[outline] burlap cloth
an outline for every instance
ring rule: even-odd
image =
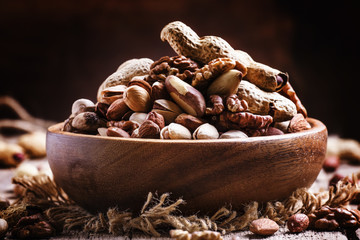
[[[30,194],[27,202],[37,202],[37,204],[48,204],[49,201],[55,203],[53,210],[48,212],[49,215],[53,214],[53,217],[59,221],[63,221],[74,213],[73,221],[68,221],[63,234],[50,238],[54,239],[127,239],[130,237],[136,239],[149,239],[155,236],[160,239],[168,239],[168,226],[164,228],[160,225],[150,224],[154,229],[146,225],[146,221],[157,221],[153,219],[162,219],[162,221],[180,221],[177,223],[170,223],[172,229],[175,226],[186,228],[206,228],[213,229],[211,221],[202,223],[204,216],[194,217],[186,216],[189,223],[185,221],[181,222],[181,213],[176,211],[176,205],[182,204],[182,200],[176,199],[171,199],[171,196],[165,195],[154,196],[149,194],[148,198],[149,202],[144,203],[144,214],[139,216],[135,215],[131,217],[133,221],[131,226],[127,226],[132,234],[125,236],[118,236],[124,233],[120,230],[112,230],[113,235],[108,233],[109,225],[109,221],[102,226],[102,217],[89,215],[81,210],[77,209],[71,212],[74,205],[71,202],[70,214],[64,217],[58,212],[65,213],[69,206],[63,206],[61,202],[68,201],[61,191],[51,184],[46,183],[47,187],[41,186],[42,190],[47,189],[47,194],[36,188],[42,184],[35,184],[34,180],[15,179],[13,181],[28,188],[32,192],[39,196],[34,197],[34,194]],[[282,202],[283,206],[278,203],[273,203],[268,206],[263,206],[261,211],[253,203],[248,205],[250,214],[246,216],[246,211],[231,218],[231,212],[224,212],[220,210],[219,214],[224,214],[217,219],[217,230],[226,229],[227,233],[223,235],[223,239],[348,239],[344,232],[337,231],[331,232],[319,232],[310,230],[297,234],[290,234],[283,224],[280,229],[275,235],[268,237],[263,237],[257,236],[248,231],[245,225],[253,218],[261,216],[266,216],[276,220],[281,223],[285,221],[286,211],[290,214],[294,211],[315,208],[326,204],[335,206],[347,204],[352,194],[358,191],[357,185],[352,187],[348,184],[338,188],[338,192],[329,196],[328,183],[333,174],[328,174],[322,171],[310,190],[303,189],[293,194],[293,197],[300,201],[296,204],[288,199],[287,203]],[[11,182],[13,170],[0,169],[0,193],[11,197],[13,186]],[[337,172],[345,175],[349,175],[360,171],[360,167],[350,165],[343,163]],[[173,214],[180,217],[170,220],[167,218],[148,218],[144,215],[168,214]],[[323,200],[321,201],[312,198],[311,192],[318,193],[316,192],[323,191]],[[46,164],[46,159],[28,162],[37,165]],[[244,229],[240,231],[231,232],[231,228]],[[257,216],[253,216],[254,212],[250,208],[256,209]],[[114,210],[113,214],[119,214],[121,211]],[[46,181],[46,178],[39,178],[38,181]],[[118,218],[117,221],[123,221],[127,218]],[[118,225],[114,224],[114,227],[119,226],[124,227],[124,225]],[[214,219],[214,215],[208,218]],[[173,200],[168,203],[167,199]],[[354,236],[354,240],[358,236]]]

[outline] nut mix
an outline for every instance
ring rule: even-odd
[[[156,61],[147,58],[133,59],[127,61],[120,65],[118,69],[103,82],[98,90],[96,104],[87,99],[79,99],[73,103],[71,116],[65,120],[63,130],[76,133],[99,134],[103,136],[130,138],[181,139],[193,139],[242,138],[260,136],[277,135],[302,131],[312,128],[306,119],[307,115],[306,111],[288,80],[288,74],[254,61],[248,54],[242,51],[233,49],[226,41],[219,37],[211,36],[200,37],[191,29],[181,22],[175,21],[165,26],[161,32],[161,39],[168,42],[178,55],[174,56],[165,56]]]

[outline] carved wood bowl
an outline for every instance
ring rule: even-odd
[[[242,204],[254,200],[261,202],[285,198],[298,188],[311,186],[321,169],[325,155],[327,138],[327,129],[320,121],[309,118],[312,129],[296,133],[274,136],[255,137],[244,139],[191,140],[175,140],[116,138],[61,132],[62,123],[54,125],[48,129],[47,140],[47,155],[56,183],[78,204],[91,211],[102,211],[112,206],[118,206],[120,210],[130,209],[134,211],[139,211],[144,203],[148,192],[172,193],[171,198],[175,199],[181,196],[188,203],[180,209],[184,211],[199,211],[204,214],[212,213],[229,202],[235,208],[241,208]]]

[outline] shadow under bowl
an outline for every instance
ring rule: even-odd
[[[241,208],[244,203],[251,201],[260,201],[279,200],[285,198],[298,188],[311,186],[322,167],[326,151],[327,135],[327,130],[324,124],[317,120],[309,118],[312,129],[300,132],[274,136],[254,137],[243,139],[183,140],[138,139],[106,137],[71,133],[61,131],[63,123],[56,124],[48,129],[47,138],[47,156],[57,184],[79,205],[92,212],[104,211],[109,207],[118,206],[120,210],[130,209],[134,211],[139,211],[143,205],[149,192],[157,192],[161,194],[170,191],[172,200],[181,197],[188,203],[180,208],[184,212],[192,211],[204,213],[214,212],[226,204],[231,204],[234,209]]]

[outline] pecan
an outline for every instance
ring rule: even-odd
[[[240,100],[236,94],[231,94],[233,95],[228,96],[226,102],[226,106],[228,110],[235,113],[238,112],[242,112],[247,110],[248,106],[247,102],[244,100]]]
[[[311,126],[307,121],[302,114],[296,114],[290,121],[288,129],[289,130],[287,131],[292,133],[301,131],[310,129],[311,127]]]
[[[31,216],[22,217],[14,227],[11,232],[11,237],[15,238],[24,239],[45,238],[47,238],[55,235],[55,230],[53,226],[45,220],[45,219],[39,212],[38,214],[30,215]]]
[[[360,215],[358,210],[349,210],[345,208],[332,208],[328,206],[324,206],[317,210],[313,213],[308,215],[310,222],[309,227],[318,230],[323,230],[327,231],[336,230],[337,228],[350,229],[356,229],[360,227],[359,219]]]
[[[157,81],[165,81],[166,77],[170,75],[174,75],[187,82],[191,82],[195,72],[199,69],[199,65],[195,62],[190,59],[180,55],[171,57],[167,56],[162,57],[157,61],[156,61],[151,65],[149,75],[145,80],[151,84]]]
[[[228,58],[216,58],[200,69],[195,72],[195,75],[192,81],[192,86],[202,90],[206,88],[215,78],[228,71],[237,67],[237,63],[235,60]]]
[[[307,111],[305,107],[302,104],[294,89],[292,87],[288,81],[284,86],[279,93],[284,96],[291,100],[296,105],[297,111],[297,112],[302,114],[306,119],[307,115]]]
[[[205,111],[205,114],[208,115],[218,115],[222,113],[224,109],[223,99],[218,95],[212,95],[209,97],[209,101],[211,105],[211,107],[207,107]]]
[[[226,118],[233,123],[237,124],[240,128],[248,128],[253,129],[268,128],[271,123],[272,123],[273,119],[271,116],[267,115],[258,115],[247,112],[232,113],[230,112],[223,112],[226,114]]]

